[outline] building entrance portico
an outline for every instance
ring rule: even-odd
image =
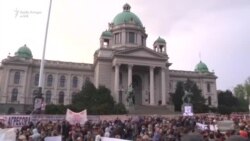
[[[142,105],[142,80],[140,76],[138,75],[133,75],[132,80],[133,80],[132,83],[134,96],[134,100],[133,100],[135,105]]]
[[[132,84],[134,94],[134,98],[133,101],[135,105],[157,105],[161,100],[161,104],[164,105],[166,104],[165,95],[165,76],[165,70],[160,67],[149,66],[130,64],[118,64],[120,65],[115,65],[115,71],[114,69],[115,75],[115,80],[114,87],[117,91],[117,95],[119,93],[121,88],[122,88],[124,92],[124,96],[122,96],[122,101],[120,94],[116,97],[125,104],[127,103],[127,95],[128,89]],[[161,78],[157,80],[156,78]],[[162,80],[160,79],[163,78]],[[162,81],[157,81],[160,80]]]

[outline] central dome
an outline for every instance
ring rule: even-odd
[[[130,13],[130,8],[131,8],[129,4],[125,4],[123,7],[123,12],[122,12],[115,16],[114,20],[113,18],[113,23],[115,26],[118,25],[123,24],[132,23],[134,24],[142,27],[143,26],[141,21],[138,17],[138,16],[131,12]]]
[[[195,73],[196,72],[206,73],[209,72],[207,65],[201,61],[196,65],[195,69]]]
[[[26,46],[26,43],[24,46],[20,47],[16,53],[15,52],[15,56],[23,58],[29,59],[33,57],[32,54],[31,50]]]

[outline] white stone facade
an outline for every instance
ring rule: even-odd
[[[174,94],[177,81],[185,81],[188,79],[195,81],[205,98],[210,99],[207,103],[212,106],[217,106],[216,81],[217,77],[211,72],[180,71],[168,69],[172,65],[168,61],[167,46],[166,42],[162,38],[157,39],[152,48],[146,46],[147,35],[145,29],[142,25],[135,24],[132,16],[131,22],[119,24],[114,23],[109,24],[109,30],[104,32],[100,38],[100,47],[94,54],[94,64],[53,61],[46,60],[45,65],[45,71],[43,81],[44,86],[43,89],[44,98],[47,103],[62,104],[70,104],[74,94],[80,91],[86,79],[88,79],[94,83],[96,87],[103,85],[110,89],[115,101],[126,104],[126,92],[129,85],[133,85],[135,96],[135,104],[142,105],[158,105],[160,102],[162,106],[171,104],[171,94]],[[38,87],[40,60],[23,58],[18,56],[9,57],[3,60],[0,69],[0,103],[5,104],[28,105],[32,105],[34,96]],[[126,12],[130,12],[130,8]]]

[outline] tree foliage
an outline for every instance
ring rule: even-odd
[[[72,103],[72,104],[66,106],[60,105],[51,105],[48,107],[46,107],[46,112],[51,115],[52,111],[54,111],[58,113],[65,114],[66,109],[68,108],[76,112],[79,112],[85,109],[87,109],[88,114],[93,115],[112,114],[123,114],[127,113],[125,106],[122,104],[116,104],[111,95],[111,94],[110,90],[103,86],[100,86],[97,90],[95,87],[89,80],[86,80],[84,86],[83,86],[81,91],[73,98]]]
[[[234,89],[235,96],[240,99],[244,99],[246,97],[246,93],[245,88],[242,84],[238,84]]]
[[[177,82],[176,87],[176,88],[175,92],[173,96],[173,100],[175,111],[179,111],[180,112],[182,108],[182,104],[183,104],[182,98],[184,95],[184,91],[183,82]]]
[[[195,82],[190,80],[191,79],[187,79],[187,80],[184,85],[185,90],[190,91],[192,94],[191,98],[191,102],[193,106],[193,111],[196,113],[208,112],[208,106],[204,103],[206,103],[206,99],[203,97],[202,92],[198,87]]]
[[[208,106],[205,105],[206,100],[202,95],[201,91],[196,84],[196,83],[188,79],[187,80],[184,84],[183,82],[178,82],[176,88],[176,90],[173,96],[173,100],[175,108],[175,111],[181,111],[183,102],[182,99],[185,93],[185,91],[190,91],[192,94],[191,99],[191,103],[193,106],[193,111],[197,113],[206,112],[208,111]]]
[[[248,104],[246,100],[235,97],[231,91],[229,90],[225,90],[227,91],[219,91],[218,96],[218,109],[219,113],[224,114],[229,114],[233,112],[247,112],[248,110],[248,106],[247,106]]]

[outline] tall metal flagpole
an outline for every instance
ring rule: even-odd
[[[38,84],[39,88],[38,93],[38,97],[42,98],[42,95],[43,81],[44,65],[45,53],[46,50],[47,36],[49,26],[50,14],[52,2],[52,0],[50,0],[50,2],[48,14],[46,28],[45,35],[44,44],[42,57],[40,66],[39,79],[39,86]]]

